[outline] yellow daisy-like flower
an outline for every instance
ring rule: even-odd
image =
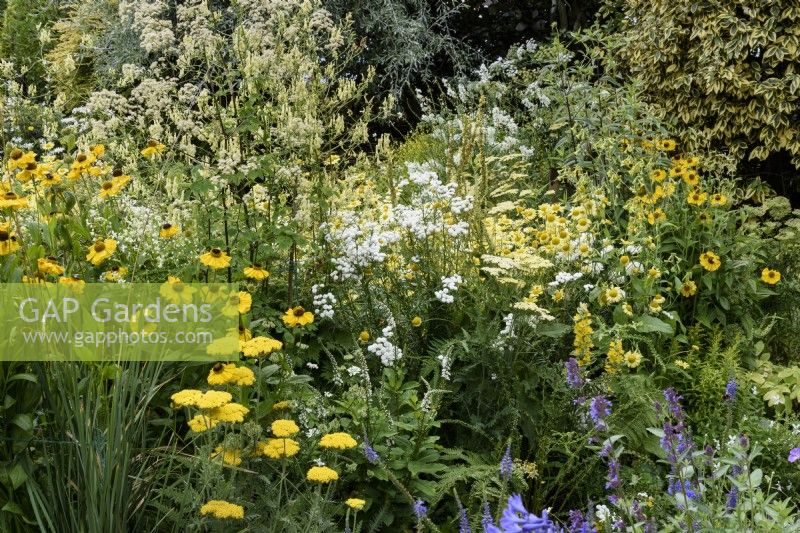
[[[211,385],[220,385],[233,384],[241,386],[247,386],[252,385],[255,381],[255,377],[253,371],[247,367],[237,367],[235,363],[230,363],[226,364],[218,363],[213,366],[208,375],[207,382]]]
[[[285,325],[289,327],[304,326],[313,323],[314,317],[313,313],[306,311],[302,306],[296,306],[296,307],[288,309],[282,318]]]
[[[12,171],[16,169],[22,169],[29,163],[35,161],[36,157],[35,153],[31,151],[27,152],[27,153],[18,148],[15,148],[10,151],[7,166],[8,170]]]
[[[681,178],[688,186],[692,187],[696,187],[699,183],[700,180],[699,175],[695,170],[691,169],[687,169],[682,173]]]
[[[160,238],[167,239],[172,237],[176,235],[180,232],[180,227],[176,225],[169,223],[165,223],[160,226],[159,234]]]
[[[58,276],[63,275],[65,271],[64,267],[59,264],[55,258],[49,257],[47,258],[39,258],[37,261],[37,268],[40,273]]]
[[[234,466],[238,466],[242,463],[241,450],[235,449],[234,450],[226,449],[222,446],[217,446],[211,454],[211,458],[214,459],[218,458],[222,460],[223,463]]]
[[[650,179],[655,182],[662,182],[667,177],[667,173],[663,170],[661,169],[657,169],[652,171],[650,175]]]
[[[675,365],[683,369],[688,369],[690,365],[686,362],[680,359],[676,359],[674,362]]]
[[[762,271],[760,279],[764,282],[773,285],[777,284],[781,280],[781,275],[779,271],[770,269],[765,267]]]
[[[113,239],[98,239],[94,244],[90,246],[86,259],[95,266],[99,266],[113,254],[117,246],[117,241]]]
[[[225,252],[218,248],[213,248],[208,252],[202,254],[199,259],[202,264],[211,268],[216,269],[227,268],[230,264],[231,258]]]
[[[357,498],[350,498],[345,501],[345,503],[347,506],[355,510],[361,510],[365,506],[366,502],[365,500]]]
[[[175,393],[171,397],[174,408],[187,407],[196,407],[199,400],[203,394],[201,391],[193,389],[185,389]]]
[[[417,327],[419,327],[422,323],[422,318],[418,316],[415,316],[411,321],[411,325],[416,328]]]
[[[82,293],[85,282],[79,275],[74,274],[70,276],[63,276],[59,278],[58,282],[65,285],[69,286],[74,292],[78,293]]]
[[[630,368],[634,368],[638,367],[641,362],[642,358],[641,354],[637,351],[627,351],[624,355],[625,364]]]
[[[120,175],[109,180],[102,182],[100,188],[98,195],[101,198],[109,198],[118,195],[125,186],[130,180],[129,176]]]
[[[201,409],[215,409],[231,402],[232,396],[230,393],[223,391],[210,390],[206,392],[196,401],[195,406]]]
[[[693,191],[688,195],[687,199],[687,203],[691,205],[695,205],[699,206],[704,204],[707,198],[707,193],[699,191]]]
[[[328,467],[313,466],[309,469],[306,476],[307,480],[325,484],[339,479],[339,477],[336,471]]]
[[[296,434],[300,431],[296,423],[292,420],[283,419],[279,419],[272,422],[271,427],[273,434],[277,437],[288,437],[292,436]]]
[[[627,255],[622,255],[619,260],[620,264],[623,266],[627,266],[627,265],[630,261],[630,257]]]
[[[46,172],[42,177],[41,181],[42,185],[46,188],[52,187],[61,183],[62,179],[61,174],[57,173]]]
[[[182,282],[178,277],[172,276],[168,276],[167,281],[160,286],[159,291],[160,295],[169,301],[174,304],[191,303],[194,298],[194,294],[198,290]]]
[[[28,201],[28,197],[21,197],[12,191],[6,191],[0,199],[0,208],[6,208],[14,210],[19,209],[27,208],[29,206]]]
[[[323,435],[320,441],[320,446],[324,448],[343,449],[350,449],[357,446],[356,440],[348,434],[343,432],[337,432]]]
[[[249,312],[251,308],[252,304],[252,296],[250,293],[243,291],[239,291],[238,296],[238,313],[243,314]]]
[[[165,145],[162,144],[155,140],[150,140],[145,148],[141,150],[141,155],[148,158],[153,157],[162,153],[165,149]]]
[[[625,292],[618,287],[611,287],[604,292],[604,298],[605,302],[611,304],[619,302],[625,297]]]
[[[220,422],[219,420],[213,419],[206,415],[198,414],[186,423],[192,431],[196,433],[201,433],[206,431],[212,429],[217,426]]]
[[[300,446],[298,442],[292,439],[286,438],[276,438],[274,439],[268,439],[266,443],[263,442],[259,443],[258,448],[261,454],[274,459],[278,459],[286,457],[291,457],[297,454],[300,450]]]
[[[713,195],[712,196],[710,200],[711,205],[720,206],[725,205],[727,202],[727,197],[722,194],[718,193]]]
[[[267,337],[262,336],[252,337],[249,341],[240,342],[240,351],[247,357],[258,357],[263,355],[267,355],[271,352],[281,350],[283,346],[283,342]]]
[[[695,282],[691,280],[685,280],[682,284],[680,291],[681,295],[688,298],[694,295],[697,291],[697,286]]]
[[[257,264],[252,265],[252,266],[244,268],[243,272],[245,277],[259,281],[263,280],[269,277],[270,273],[265,269]]]
[[[669,152],[670,151],[674,151],[676,148],[676,141],[669,139],[665,139],[657,141],[657,145],[660,150]]]
[[[242,506],[230,503],[226,501],[218,500],[210,500],[201,507],[200,514],[202,516],[210,515],[218,519],[233,519],[240,520],[244,518],[244,510]]]
[[[223,422],[236,423],[240,423],[244,421],[244,417],[249,413],[250,409],[238,403],[227,403],[208,412],[212,419]]]
[[[699,261],[702,267],[706,270],[712,272],[717,270],[721,266],[721,262],[719,257],[714,252],[708,251],[700,255]]]
[[[559,302],[563,300],[565,296],[565,292],[563,289],[559,289],[554,292],[552,296],[552,300],[555,302]]]
[[[127,268],[123,266],[113,266],[110,270],[104,273],[103,277],[106,281],[111,282],[118,282],[123,279],[128,272]]]

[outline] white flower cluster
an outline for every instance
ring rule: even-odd
[[[394,336],[396,325],[394,318],[385,306],[381,306],[387,311],[386,315],[387,325],[382,330],[382,336],[377,338],[374,343],[370,344],[366,350],[380,358],[383,365],[389,367],[393,366],[394,362],[402,358],[403,354],[402,350],[390,341]]]
[[[548,286],[553,287],[571,282],[581,278],[584,275],[580,272],[570,273],[562,271],[556,274],[554,281],[548,283]]]
[[[444,303],[454,303],[454,297],[450,292],[456,291],[458,287],[463,281],[462,277],[456,273],[453,276],[447,277],[442,277],[441,280],[443,287],[441,290],[435,291],[435,295],[438,300]]]
[[[327,318],[332,319],[334,316],[333,306],[338,302],[336,298],[331,292],[322,292],[325,286],[317,284],[313,284],[312,288],[314,311],[315,314],[323,318]]]
[[[437,356],[441,366],[441,376],[443,380],[450,381],[451,379],[451,368],[452,360],[449,355],[445,354],[441,354]]]
[[[123,0],[119,4],[118,10],[120,18],[128,22],[133,30],[139,34],[141,48],[148,53],[157,53],[166,51],[172,47],[175,40],[175,36],[172,30],[172,24],[169,18],[169,8],[166,2],[159,0],[150,0],[146,2],[135,2]]]
[[[400,235],[394,230],[386,230],[377,222],[362,222],[352,211],[343,214],[344,226],[337,230],[333,230],[329,224],[323,224],[321,230],[326,231],[326,240],[337,244],[340,255],[331,259],[335,266],[332,276],[335,280],[343,280],[355,278],[361,270],[374,263],[382,263],[387,256],[382,247],[395,243],[400,239]]]
[[[492,346],[496,349],[502,350],[508,345],[508,341],[516,337],[514,330],[514,316],[512,312],[503,317],[504,324],[504,328],[499,332],[498,336],[493,343]]]

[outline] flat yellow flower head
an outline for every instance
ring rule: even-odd
[[[218,500],[210,500],[201,507],[200,514],[202,516],[210,515],[218,519],[233,519],[240,520],[244,518],[244,510],[242,506],[230,503],[226,501]]]
[[[244,416],[249,413],[249,409],[241,404],[235,403],[227,403],[208,412],[212,419],[222,422],[235,423],[240,423],[244,421]]]
[[[419,327],[422,323],[422,318],[418,316],[415,316],[411,321],[411,325],[414,327]]]
[[[341,450],[355,448],[357,444],[356,440],[348,434],[343,432],[337,432],[323,435],[320,441],[320,446],[324,448],[341,449]]]
[[[272,422],[271,427],[273,434],[277,437],[289,437],[299,433],[299,428],[295,422],[291,420],[283,419],[279,419]]]
[[[338,473],[334,470],[328,467],[313,466],[309,469],[306,476],[307,480],[325,484],[339,479]]]
[[[347,506],[355,510],[361,510],[365,506],[366,502],[365,500],[357,498],[350,498],[345,501],[345,503]]]
[[[273,459],[278,459],[286,457],[291,457],[297,454],[300,450],[300,446],[298,442],[292,439],[286,438],[278,438],[274,439],[268,439],[268,441],[259,443],[258,448],[261,454]]]
[[[699,260],[702,267],[706,270],[712,272],[717,270],[721,265],[721,261],[718,255],[710,251],[702,253]]]

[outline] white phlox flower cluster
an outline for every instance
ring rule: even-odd
[[[435,295],[438,300],[444,303],[454,303],[454,296],[450,293],[457,290],[458,286],[463,282],[462,276],[455,274],[453,276],[447,277],[442,277],[441,280],[443,286],[441,290],[435,291]]]
[[[562,271],[556,274],[554,281],[548,283],[548,286],[553,287],[571,282],[581,278],[584,275],[580,272],[570,273]]]
[[[334,316],[334,311],[333,307],[337,302],[336,296],[329,292],[323,292],[324,286],[315,283],[312,287],[314,314],[324,318],[332,319]]]
[[[374,342],[367,347],[367,350],[380,358],[383,365],[389,367],[393,366],[394,362],[402,358],[403,354],[402,350],[390,341],[395,335],[396,322],[386,306],[381,305],[386,315],[387,325],[382,329],[381,336],[377,338]]]

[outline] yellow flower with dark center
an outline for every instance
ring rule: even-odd
[[[15,176],[17,180],[23,183],[30,181],[32,179],[40,179],[49,169],[49,165],[39,164],[34,161],[31,161],[22,167],[21,171]]]
[[[717,270],[721,266],[721,262],[719,257],[714,252],[708,251],[701,254],[699,261],[701,265],[705,270],[713,272]]]
[[[685,280],[682,284],[680,291],[681,295],[688,298],[694,295],[697,291],[697,286],[695,282],[691,280]]]
[[[123,266],[114,266],[108,271],[104,273],[104,279],[109,282],[118,282],[123,279],[128,272],[127,268]]]
[[[258,264],[254,264],[253,266],[247,267],[243,270],[245,277],[256,280],[260,281],[265,279],[269,277],[270,273],[265,269]]]
[[[322,466],[314,466],[309,469],[306,476],[307,480],[317,482],[323,484],[338,480],[339,477],[336,471],[328,467]]]
[[[695,205],[699,206],[704,204],[707,198],[707,193],[700,191],[696,190],[688,194],[687,201],[691,205]]]
[[[188,421],[187,424],[191,430],[196,433],[201,433],[214,428],[220,423],[220,421],[213,419],[208,416],[202,414],[198,414]]]
[[[159,291],[160,295],[174,304],[191,303],[194,299],[194,295],[197,291],[197,289],[182,282],[179,278],[169,275],[167,281],[160,286]]]
[[[291,457],[297,454],[300,450],[300,446],[298,442],[292,439],[286,438],[277,438],[273,439],[268,439],[267,442],[260,442],[258,445],[258,449],[262,455],[264,455],[273,459],[278,459],[286,457]]]
[[[59,173],[55,173],[47,172],[42,177],[41,182],[44,187],[51,187],[57,185],[62,182],[62,178]]]
[[[201,391],[193,389],[185,389],[175,393],[171,397],[174,408],[189,407],[196,407],[199,400],[203,394]]]
[[[345,503],[347,506],[355,510],[361,510],[365,506],[366,502],[365,500],[357,498],[350,498],[345,501]]]
[[[674,151],[676,148],[676,142],[671,139],[658,140],[657,145],[660,150],[669,152],[670,151]]]
[[[15,234],[10,230],[10,225],[6,223],[7,224],[0,224],[0,256],[5,256],[14,252],[20,248],[20,245]]]
[[[30,162],[35,162],[36,155],[33,151],[25,152],[18,148],[13,148],[9,154],[9,159],[7,163],[7,167],[9,171],[25,168]]]
[[[169,223],[164,223],[161,227],[159,233],[159,237],[166,239],[170,238],[178,234],[180,230],[179,226]]]
[[[29,207],[28,198],[24,196],[21,197],[12,191],[6,191],[0,199],[0,208],[6,208],[15,210],[18,209],[23,209]]]
[[[85,282],[79,275],[75,274],[69,276],[63,276],[59,278],[58,282],[67,286],[71,288],[74,292],[78,293],[82,293]]]
[[[238,403],[227,403],[225,404],[210,410],[208,414],[211,418],[222,422],[235,423],[240,423],[244,421],[244,416],[249,413],[250,409]]]
[[[99,266],[113,254],[117,245],[117,241],[112,239],[103,239],[101,238],[89,247],[88,253],[86,257],[87,261],[91,262],[95,266]]]
[[[142,156],[150,158],[160,154],[165,150],[165,145],[162,144],[155,140],[149,140],[145,148],[140,151]]]
[[[237,466],[242,463],[241,450],[235,449],[227,449],[222,446],[217,446],[211,454],[211,459],[221,459],[223,463],[228,465]]]
[[[725,205],[727,202],[727,197],[722,194],[718,193],[711,196],[710,203],[713,205],[718,206]]]
[[[130,176],[124,175],[118,175],[120,176],[115,176],[110,180],[104,181],[101,185],[98,196],[101,198],[107,198],[115,196],[129,183],[131,179]]]
[[[650,175],[650,179],[655,182],[661,182],[667,177],[667,173],[663,170],[661,169],[657,169],[652,171]]]
[[[208,375],[207,382],[211,385],[220,385],[233,384],[241,386],[247,386],[252,385],[255,381],[255,377],[253,371],[247,367],[239,367],[234,363],[222,364],[224,363],[218,363],[213,366]]]
[[[422,318],[418,316],[415,316],[411,321],[411,325],[416,328],[417,327],[419,327],[422,323]]]
[[[251,330],[248,329],[241,325],[238,328],[238,332],[239,340],[242,342],[248,341],[248,340],[252,339],[252,334]]]
[[[313,313],[306,311],[302,306],[296,306],[296,307],[288,309],[282,318],[285,325],[289,327],[304,326],[313,323],[314,317]]]
[[[341,450],[355,448],[357,444],[356,440],[350,435],[343,432],[338,432],[327,434],[322,436],[320,442],[320,446],[324,448],[340,449]]]
[[[240,351],[247,357],[257,357],[270,354],[271,352],[281,350],[283,346],[283,342],[264,336],[257,336],[245,341],[240,341]]]
[[[688,186],[695,187],[699,184],[700,178],[699,180],[699,175],[695,170],[691,169],[687,169],[681,176],[682,179]]]
[[[658,222],[662,220],[666,219],[666,215],[664,211],[660,208],[656,208],[655,210],[649,213],[647,218],[649,224],[653,225]]]
[[[290,437],[296,434],[300,431],[298,426],[294,421],[286,419],[279,419],[271,422],[271,427],[273,434],[277,437]]]
[[[225,252],[218,248],[212,248],[210,251],[203,254],[199,258],[201,263],[213,269],[219,269],[229,267],[231,259]]]
[[[779,271],[767,268],[763,268],[761,275],[761,280],[766,283],[773,285],[777,284],[781,280],[781,275]]]
[[[71,170],[79,177],[83,173],[88,171],[92,164],[96,159],[95,155],[91,153],[78,153],[76,157],[71,166]]]
[[[202,516],[210,515],[218,519],[235,519],[240,520],[244,518],[244,510],[242,506],[230,503],[226,501],[218,500],[210,500],[201,507],[200,514]]]

